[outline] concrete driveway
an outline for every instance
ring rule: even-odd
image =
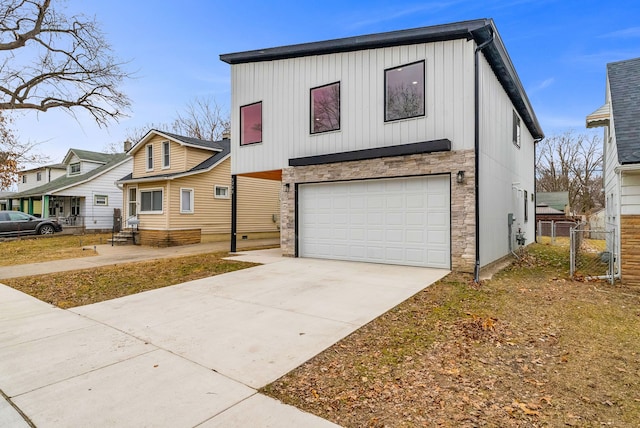
[[[448,273],[444,270],[323,260],[281,258],[278,250],[261,250],[237,258],[267,263],[257,267],[65,311],[46,304],[5,286],[0,286],[0,390],[8,397],[5,402],[0,395],[0,422],[22,423],[17,408],[37,427],[117,426],[224,427],[253,427],[286,426],[328,427],[334,424],[257,393],[257,389],[275,380],[355,330]]]

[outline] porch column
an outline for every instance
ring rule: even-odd
[[[49,216],[49,200],[50,196],[48,195],[44,195],[42,198],[42,218],[48,218]]]
[[[237,246],[236,238],[237,230],[237,176],[232,174],[231,179],[231,246],[230,250],[232,253],[236,252]]]
[[[30,197],[28,199],[28,206],[27,213],[31,215],[33,215],[33,199],[34,198]]]

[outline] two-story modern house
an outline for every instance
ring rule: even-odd
[[[610,63],[606,65],[607,72],[605,96],[605,104],[585,118],[587,128],[604,127],[603,151],[604,159],[605,222],[607,228],[615,230],[620,238],[615,243],[616,262],[623,281],[628,284],[640,285],[640,108],[640,58]]]
[[[233,177],[255,177],[276,179],[282,185],[281,223],[281,243],[284,255],[434,267],[479,273],[480,269],[508,256],[514,247],[516,234],[532,242],[535,231],[534,145],[544,135],[493,20],[482,19],[451,24],[220,55],[221,60],[231,65],[233,137],[231,143]]]
[[[123,212],[129,225],[133,218],[139,230],[140,243],[145,245],[170,246],[229,239],[231,231],[231,177],[230,140],[208,141],[151,129],[128,153],[133,162],[133,172],[117,181],[123,187]],[[238,209],[237,233],[241,239],[274,238],[279,236],[278,216],[280,209],[279,195],[280,184],[269,180],[246,178],[240,183],[243,189],[239,198]]]

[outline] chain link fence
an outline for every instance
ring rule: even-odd
[[[586,223],[581,223],[570,229],[570,276],[573,278],[596,279],[604,279],[608,280],[613,284],[617,274],[616,245],[616,236],[615,229],[590,229]]]

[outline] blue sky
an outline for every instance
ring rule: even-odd
[[[640,57],[640,2],[630,0],[606,2],[586,0],[422,1],[343,1],[326,0],[322,3],[253,0],[235,1],[184,0],[180,1],[111,0],[107,1],[68,0],[62,3],[68,13],[83,13],[97,18],[117,57],[128,62],[125,68],[136,76],[122,87],[134,102],[128,117],[106,128],[99,128],[87,114],[77,110],[75,118],[63,112],[29,113],[18,116],[14,126],[22,140],[41,143],[37,149],[50,156],[53,162],[59,162],[70,147],[101,151],[109,144],[123,142],[128,129],[141,127],[151,123],[169,123],[194,97],[212,97],[228,112],[230,99],[230,66],[218,60],[220,54],[433,25],[477,18],[493,18],[547,137],[568,130],[585,132],[584,118],[604,102],[606,63]]]

